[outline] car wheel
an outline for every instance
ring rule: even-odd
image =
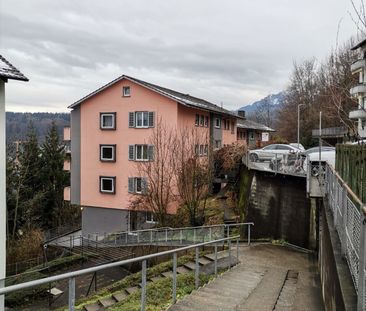
[[[259,159],[257,154],[253,153],[251,154],[250,155],[250,160],[253,162],[257,162],[258,160]]]

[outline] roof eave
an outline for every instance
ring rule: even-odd
[[[366,39],[365,39],[361,41],[357,44],[351,48],[351,50],[355,50],[365,45],[366,45]]]

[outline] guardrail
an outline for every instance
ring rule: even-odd
[[[144,311],[146,302],[146,284],[147,280],[146,276],[147,264],[147,260],[163,256],[172,255],[173,257],[173,262],[172,299],[174,304],[176,302],[177,268],[177,253],[195,248],[195,288],[199,288],[199,248],[208,245],[214,244],[215,252],[214,267],[215,275],[217,275],[217,248],[218,244],[224,244],[226,241],[228,246],[229,267],[231,267],[232,260],[231,251],[231,244],[233,240],[236,240],[237,252],[237,258],[239,258],[239,243],[240,235],[235,235],[237,236],[228,237],[216,240],[200,243],[162,252],[116,262],[93,267],[63,274],[23,283],[6,287],[0,288],[0,296],[13,292],[54,282],[68,279],[68,306],[70,311],[75,311],[75,279],[80,276],[93,273],[110,268],[140,262],[142,263],[141,284],[141,310]]]
[[[334,224],[338,234],[341,244],[342,253],[346,259],[358,297],[357,310],[366,310],[366,293],[365,284],[366,280],[365,276],[366,274],[366,229],[365,204],[358,198],[335,170],[331,166],[327,165],[325,171],[325,193],[327,197],[329,206],[333,216]]]
[[[90,239],[103,242],[106,245],[113,245],[118,246],[136,244],[150,244],[177,245],[175,246],[194,244],[200,242],[210,241],[221,238],[228,237],[233,234],[240,234],[241,241],[246,238],[248,245],[250,244],[250,240],[251,226],[255,226],[253,222],[249,222],[245,223],[223,224],[205,226],[174,228],[161,228],[132,231],[120,232],[101,236],[97,234],[93,236],[89,236],[88,241]]]

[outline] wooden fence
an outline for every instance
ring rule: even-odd
[[[337,144],[336,147],[336,170],[347,183],[352,190],[362,201],[362,202],[366,203],[366,145],[353,145]]]

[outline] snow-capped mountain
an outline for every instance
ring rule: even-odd
[[[269,106],[271,111],[276,111],[280,107],[282,102],[284,98],[284,92],[280,92],[276,94],[271,94],[266,97],[251,104],[249,104],[238,109],[239,110],[245,110],[247,116],[249,116],[255,113],[263,107],[265,106],[267,107]]]

